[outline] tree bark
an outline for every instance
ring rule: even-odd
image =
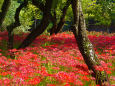
[[[19,26],[20,26],[20,24],[19,15],[22,8],[26,6],[28,1],[27,0],[23,0],[25,1],[21,4],[20,5],[16,10],[15,17],[14,15],[15,22],[14,22],[7,26],[8,36],[8,41],[7,48],[9,49],[13,49],[13,29]]]
[[[51,14],[50,17],[50,18],[53,24],[52,28],[50,30],[50,35],[52,35],[57,28],[57,22],[56,13],[54,9],[53,15],[54,13],[53,17]]]
[[[19,26],[20,26],[20,22],[19,17],[20,11],[21,11],[23,7],[27,6],[28,2],[27,0],[23,0],[25,1],[21,4],[20,5],[16,10],[14,18],[15,20],[16,21],[7,26],[8,36],[7,48],[9,49],[13,49],[13,42],[14,38],[13,29],[14,29]],[[10,52],[10,56],[13,60],[15,57],[15,56],[13,52]]]
[[[93,46],[88,38],[87,34],[86,33],[86,27],[82,11],[81,4],[80,0],[72,0],[72,6],[74,18],[74,24],[72,28],[74,35],[76,39],[76,41],[78,45],[80,52],[82,55],[85,61],[85,62],[87,65],[90,71],[91,70],[94,72],[96,80],[96,84],[99,84],[101,86],[110,86],[110,84],[108,78],[108,77],[105,71],[100,71],[95,69],[95,66],[101,66],[101,64],[100,64],[98,59],[93,48]]]
[[[4,0],[1,10],[3,11],[1,12],[0,13],[0,29],[2,26],[2,24],[4,20],[6,15],[11,3],[11,0]]]
[[[39,0],[32,0],[32,4],[34,5],[42,11],[44,11],[45,8],[43,7],[45,7],[43,3],[38,1]]]
[[[52,0],[46,0],[46,2],[43,12],[43,17],[41,21],[40,25],[39,25],[34,29],[32,31],[21,44],[18,49],[27,47],[29,45],[34,41],[36,37],[42,34],[49,24],[49,18],[52,4]]]
[[[53,24],[54,22],[53,26],[50,31],[51,31],[50,34],[51,36],[54,32],[56,34],[63,28],[65,21],[65,17],[67,10],[70,5],[72,0],[67,0],[66,4],[62,10],[62,15],[58,24],[56,26],[56,23],[54,21]],[[56,20],[57,22],[57,19]]]

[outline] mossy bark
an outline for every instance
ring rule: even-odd
[[[81,4],[80,0],[73,0],[72,2],[72,6],[74,17],[74,24],[72,28],[73,32],[77,42],[80,52],[82,55],[86,64],[87,64],[88,68],[94,72],[94,75],[96,79],[96,84],[98,84],[102,86],[104,85],[106,86],[110,86],[109,81],[107,75],[105,71],[99,71],[95,69],[95,66],[101,66],[101,65],[95,53],[93,46],[88,37],[86,33],[86,27],[85,22],[82,11]]]

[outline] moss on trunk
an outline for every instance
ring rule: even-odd
[[[82,7],[81,9],[81,4],[80,0],[73,0],[72,2],[72,6],[74,17],[74,24],[72,28],[73,32],[77,42],[80,52],[82,55],[85,61],[85,62],[87,65],[90,71],[91,69],[94,73],[94,77],[96,78],[96,84],[99,84],[101,86],[110,86],[110,84],[108,78],[108,77],[105,71],[100,71],[95,69],[97,68],[94,67],[98,66],[102,66],[101,65],[98,59],[96,54],[95,53],[93,46],[88,37],[86,33],[86,28],[85,21],[83,16]]]

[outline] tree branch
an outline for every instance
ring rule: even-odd
[[[65,17],[67,10],[70,5],[72,0],[67,0],[66,4],[62,10],[62,15],[58,24],[57,23],[57,27],[54,31],[55,35],[56,34],[63,28],[65,21]],[[55,24],[54,23],[54,25],[55,25]]]
[[[15,22],[14,22],[8,26],[7,25],[7,30],[10,31],[11,31],[15,28],[19,26],[20,26],[20,22],[19,17],[20,12],[24,6],[25,7],[28,3],[28,1],[27,0],[23,0],[25,1],[21,4],[20,5],[16,10],[15,17],[14,15]]]
[[[25,40],[24,38],[24,40],[21,44],[18,49],[27,47],[28,46],[34,41],[36,37],[42,34],[49,24],[50,17],[49,19],[51,10],[52,2],[54,0],[46,0],[45,7],[44,5],[43,17],[40,24],[34,29],[32,31],[26,38]]]
[[[4,0],[1,10],[3,11],[1,12],[0,13],[0,29],[1,27],[6,15],[11,3],[11,0]]]
[[[43,3],[41,1],[41,3],[36,0],[32,0],[32,4],[34,5],[42,11],[45,9],[43,8],[45,8]]]

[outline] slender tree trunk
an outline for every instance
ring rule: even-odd
[[[13,49],[13,29],[19,26],[20,26],[19,14],[20,14],[21,9],[27,5],[28,1],[27,0],[23,0],[25,1],[21,4],[20,5],[16,10],[15,17],[14,15],[15,22],[14,22],[7,26],[8,36],[9,40],[8,38],[8,46],[7,44],[8,49]]]
[[[6,15],[11,3],[11,0],[4,0],[2,7],[1,11],[2,9],[2,12],[0,12],[0,29],[2,26],[2,24],[4,20]]]
[[[14,29],[19,26],[20,26],[20,22],[19,17],[20,12],[24,6],[25,7],[28,3],[28,1],[27,0],[23,0],[25,1],[21,4],[20,5],[16,10],[15,17],[14,15],[15,22],[14,22],[7,26],[8,36],[7,48],[9,49],[13,49],[13,42],[14,38],[13,29]],[[13,58],[15,57],[13,53],[10,53],[10,57]]]
[[[73,0],[72,2],[72,6],[74,18],[74,23],[73,28],[72,26],[73,32],[75,37],[80,51],[84,59],[86,64],[87,64],[88,68],[94,72],[96,80],[96,84],[99,84],[101,86],[110,86],[107,75],[105,71],[99,71],[94,68],[97,66],[101,66],[101,64],[100,64],[98,59],[93,48],[93,46],[88,38],[87,34],[86,33],[86,27],[85,22],[83,16],[81,5],[81,4],[80,0]]]
[[[52,32],[50,32],[51,36],[54,32],[56,34],[63,28],[65,21],[65,17],[67,10],[70,5],[72,0],[67,0],[66,4],[62,10],[62,15],[58,24],[56,26],[56,22],[54,22],[53,26],[50,31]],[[55,19],[56,21],[58,20],[56,19]]]
[[[52,35],[57,28],[57,22],[56,13],[54,9],[53,15],[54,16],[50,15],[50,18],[53,24],[52,28],[50,30],[50,35]]]
[[[9,49],[13,49],[13,41],[14,37],[13,39],[14,35],[12,30],[8,30],[8,39],[7,48]]]
[[[36,37],[42,34],[49,24],[49,20],[52,3],[52,0],[46,0],[46,2],[45,6],[43,10],[43,17],[41,22],[40,25],[39,25],[33,30],[32,31],[21,44],[18,49],[27,47],[28,46],[34,41]]]

